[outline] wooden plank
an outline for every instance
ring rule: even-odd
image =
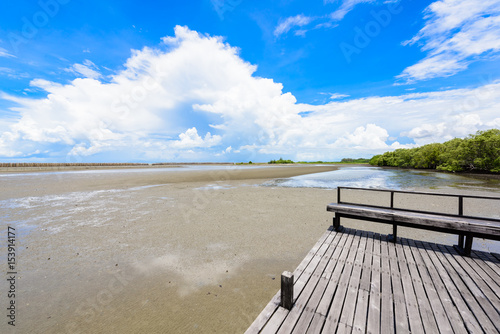
[[[423,282],[427,273],[426,269],[421,267],[419,271],[417,267],[417,263],[420,259],[420,257],[415,257],[412,252],[407,239],[403,238],[401,241],[401,248],[397,244],[397,248],[400,252],[402,250],[406,259],[406,269],[402,271],[402,276],[405,277],[405,270],[413,287],[411,293],[414,298],[413,301],[411,297],[409,301],[411,303],[417,302],[415,306],[419,309],[420,318],[416,320],[420,323],[416,326],[422,326],[424,331],[427,333],[438,333],[438,328],[430,302],[424,286]],[[410,311],[412,307],[408,307],[410,315],[410,323],[413,334],[415,331],[415,327],[412,323],[412,318],[414,323],[415,321],[416,314]],[[408,295],[405,288],[405,295],[408,296]],[[400,262],[400,268],[402,265]],[[451,326],[449,328],[451,331]]]
[[[447,258],[450,263],[462,279],[462,280],[469,289],[479,305],[482,308],[497,330],[500,334],[500,316],[495,306],[500,306],[500,301],[495,294],[475,271],[475,267],[471,267],[469,263],[461,256],[456,251],[452,246],[438,245],[439,248]]]
[[[380,241],[381,249],[381,264],[382,272],[381,277],[382,281],[381,300],[381,333],[395,333],[395,328],[394,311],[393,306],[394,300],[392,291],[391,274],[389,259],[388,245],[387,241]]]
[[[397,333],[408,333],[410,332],[408,320],[408,315],[401,274],[396,253],[396,244],[392,243],[393,244],[388,244],[390,269],[392,286],[393,290],[394,305],[395,321],[395,328]]]
[[[335,332],[338,325],[344,304],[350,278],[353,268],[356,255],[360,240],[360,232],[356,231],[349,253],[348,257],[344,265],[344,268],[338,282],[338,286],[332,301],[331,302],[328,312],[326,315],[326,320],[323,331],[328,332],[326,333]]]
[[[406,258],[405,253],[403,247],[401,243],[397,243],[395,246],[402,283],[403,290],[406,307],[408,313],[408,317],[410,328],[411,333],[423,334],[424,332],[422,321],[422,319],[415,294],[412,278],[409,271],[408,266],[410,261],[413,262],[413,258]]]
[[[440,333],[453,333],[455,332],[452,327],[436,290],[438,288],[432,283],[431,272],[433,268],[428,268],[424,261],[424,260],[420,251],[413,240],[403,239],[403,244],[409,246],[408,250],[405,247],[405,251],[410,251],[412,252],[415,263],[414,267],[410,266],[410,270],[412,277],[418,275],[414,272],[417,270],[422,281],[425,292],[419,288],[416,292],[419,306],[427,318],[431,316],[428,312],[432,312],[432,316],[436,320],[433,322],[437,324]],[[428,327],[433,327],[433,324],[428,325],[424,320],[424,327],[427,332]],[[460,328],[464,330],[459,333],[466,333],[465,327]],[[428,306],[423,304],[425,303],[431,304]],[[439,332],[433,328],[429,329]],[[437,275],[434,271],[435,278]]]
[[[301,294],[297,299],[293,308],[287,316],[286,321],[280,328],[278,332],[279,334],[290,333],[294,330],[295,325],[300,317],[304,312],[312,317],[314,310],[311,310],[308,303],[317,285],[327,266],[336,247],[339,237],[336,242],[332,242],[321,258],[319,263],[310,277]]]
[[[330,243],[333,238],[335,234],[329,233],[323,241],[324,242],[315,249],[317,249],[316,253],[312,255],[312,259],[310,256],[305,256],[310,258],[310,261],[302,271],[299,271],[298,268],[294,271],[294,275],[297,275],[299,278],[295,280],[294,289],[294,298],[299,298],[304,287],[306,282],[307,282],[320,261],[321,257],[328,248]],[[274,314],[270,317],[262,332],[265,333],[275,333],[279,329],[289,313],[289,311],[285,312],[282,311],[283,308],[278,308]]]
[[[418,249],[428,271],[443,308],[450,322],[454,333],[468,333],[463,319],[460,310],[467,312],[467,308],[458,292],[453,290],[453,283],[442,266],[439,260],[433,251],[429,243],[424,243],[420,241],[415,241],[411,240],[410,243],[415,243],[417,248]],[[476,320],[466,319],[471,322],[469,328],[476,329],[479,327]]]
[[[338,259],[340,258],[344,245],[348,238],[348,234],[340,233],[338,235],[340,238],[339,242],[336,244],[335,249],[329,260],[328,264],[320,278],[318,283],[311,296],[306,306],[306,312],[302,313],[294,329],[294,332],[299,333],[305,333],[308,329],[310,323],[315,315],[316,310],[325,291],[328,284],[333,273],[334,269],[339,263]],[[313,325],[317,327],[317,324]]]
[[[276,311],[279,307],[280,301],[280,291],[278,291],[264,309],[257,317],[254,321],[245,332],[245,334],[259,333]]]
[[[500,261],[500,254],[495,253],[491,253],[491,255],[495,257],[497,261]]]
[[[279,307],[280,299],[280,291],[278,291],[271,300],[261,312],[247,330],[244,334],[259,333]],[[326,230],[305,257],[294,272],[296,279],[301,275],[304,269],[309,263],[314,256],[318,249],[323,245],[325,241],[332,233],[336,234],[336,232],[332,232],[332,230]]]
[[[487,291],[491,291],[495,296],[488,297],[492,302],[492,304],[500,306],[500,285],[498,284],[500,281],[500,270],[494,271],[486,264],[487,260],[480,260],[476,254],[487,254],[484,252],[476,252],[469,257],[461,257],[454,249],[454,253],[450,248],[450,252],[456,257],[457,261],[463,261],[474,270],[475,275],[479,276],[483,284],[486,284],[487,288],[486,287]],[[482,289],[484,291],[486,290]]]
[[[500,298],[500,268],[498,271],[495,265],[491,266],[489,259],[486,255],[488,255],[488,253],[476,251],[473,251],[470,260],[474,261],[481,269],[482,271],[479,272],[481,276],[484,280],[496,294],[496,296]]]
[[[347,261],[354,239],[354,232],[346,229],[344,233],[348,234],[348,238],[342,250],[342,253],[337,261],[338,263],[331,277],[326,290],[322,297],[318,306],[316,312],[322,315],[326,318],[334,295],[338,287],[338,283]]]
[[[367,333],[372,334],[376,334],[380,333],[380,319],[381,297],[381,270],[380,247],[380,234],[375,234],[373,240],[372,264],[371,271],[370,298],[369,303],[367,325]]]
[[[443,252],[443,248],[441,250],[437,244],[431,244],[431,247],[435,250],[443,265],[449,274],[457,288],[460,292],[472,313],[486,333],[492,333],[496,332],[495,327],[481,306],[481,302],[486,300],[485,296],[477,286],[454,260],[452,255],[447,252]]]
[[[324,316],[318,313],[315,313],[310,325],[307,330],[306,334],[317,334],[321,333],[322,328],[325,321],[326,320]]]
[[[371,270],[373,254],[374,234],[373,232],[368,232],[363,236],[367,240],[366,244],[366,248],[364,251],[364,261],[362,265],[362,274],[359,285],[359,289],[365,290],[365,291],[369,292],[371,288]]]
[[[480,263],[483,267],[483,268],[493,280],[497,282],[498,281],[498,277],[500,274],[500,261],[499,261],[490,253],[475,251],[474,250],[471,254],[473,259],[475,255],[475,257],[481,260],[477,262]]]
[[[354,332],[366,333],[368,309],[369,309],[369,304],[371,285],[373,251],[374,237],[372,232],[368,232],[365,238],[367,240],[366,244],[366,248],[364,252],[364,260],[362,268],[361,278],[359,284],[359,289],[354,320],[352,327]]]
[[[315,246],[315,252],[309,252],[294,273],[300,276],[294,283],[295,304],[290,312],[279,306],[279,291],[266,307],[268,312],[261,317],[263,311],[246,333],[385,333],[435,333],[500,332],[500,263],[493,254],[474,251],[471,258],[460,256],[452,246],[439,245],[402,238],[395,244],[380,240],[380,235],[346,228],[343,233],[327,232]]]
[[[444,285],[451,297],[453,304],[446,307],[450,307],[454,304],[457,308],[467,329],[471,332],[482,332],[483,330],[479,323],[481,320],[477,320],[469,306],[472,298],[466,287],[463,291],[464,285],[460,283],[460,279],[451,267],[449,263],[443,255],[435,245],[427,242],[424,246],[431,258],[434,265],[438,271],[440,276],[443,281]]]
[[[328,284],[322,297],[321,298],[315,313],[314,320],[315,322],[314,327],[322,329],[326,320],[327,315],[334,296],[337,290],[339,280],[342,273],[344,269],[345,264],[350,253],[351,248],[354,238],[354,234],[353,230],[348,229],[344,229],[344,234],[347,238],[343,247],[342,248],[341,253],[336,262],[337,263],[333,272],[328,282]],[[316,313],[320,315],[320,317],[316,317]]]
[[[295,300],[299,297],[301,293],[311,276],[320,262],[322,257],[330,246],[329,244],[331,241],[331,235],[325,242],[318,250],[304,270],[302,274],[299,278],[295,280],[294,285],[294,290]]]
[[[284,320],[290,311],[284,308],[280,307],[279,307],[268,322],[267,322],[265,326],[260,332],[262,334],[274,334],[278,331],[282,324]]]
[[[356,216],[362,219],[375,219],[390,223],[405,223],[410,226],[436,228],[446,229],[452,231],[458,231],[480,233],[487,236],[500,238],[500,223],[492,221],[477,219],[451,216],[447,216],[398,210],[387,209],[356,205],[331,203],[327,207],[327,211]]]
[[[367,232],[362,232],[360,238],[360,242],[358,248],[356,252],[356,256],[353,265],[353,269],[349,281],[347,292],[345,299],[344,306],[341,314],[340,323],[344,324],[351,328],[353,327],[354,315],[357,308],[356,299],[357,301],[358,291],[360,291],[360,281],[362,270],[364,258],[365,251],[367,243],[367,237],[366,239]],[[365,305],[364,313],[367,309],[367,306]]]

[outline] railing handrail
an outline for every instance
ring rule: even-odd
[[[485,196],[469,195],[462,195],[448,194],[429,192],[410,191],[398,190],[385,189],[369,188],[347,187],[343,186],[339,186],[337,189],[337,202],[340,204],[351,204],[355,205],[359,203],[345,202],[341,200],[341,189],[384,192],[390,192],[390,206],[379,206],[375,205],[363,204],[363,205],[371,207],[380,208],[388,208],[396,210],[402,210],[420,213],[429,213],[441,215],[452,216],[477,219],[484,220],[489,220],[496,221],[500,222],[500,219],[496,218],[492,218],[484,217],[463,215],[463,199],[466,198],[480,199],[495,200],[499,200],[500,202],[500,197]],[[437,196],[448,197],[453,197],[458,199],[458,214],[452,214],[428,211],[423,211],[408,209],[398,208],[394,208],[394,194],[396,193]]]

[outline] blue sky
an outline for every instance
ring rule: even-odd
[[[500,126],[500,1],[458,0],[424,1],[327,0],[297,1],[202,0],[198,1],[108,1],[43,0],[1,3],[0,12],[0,161],[80,162],[171,161],[266,161],[280,157],[308,161],[365,157],[391,150],[439,142]]]

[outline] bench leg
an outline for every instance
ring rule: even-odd
[[[471,254],[472,244],[473,240],[473,236],[471,235],[467,235],[466,238],[465,242],[464,255],[466,256],[470,256]]]
[[[455,246],[458,252],[464,256],[470,256],[471,254],[473,239],[473,234],[469,233],[461,233],[459,236],[458,245]]]
[[[333,221],[333,226],[335,231],[341,231],[343,229],[341,225],[340,224],[340,215],[338,213],[334,216]]]
[[[397,224],[393,224],[393,234],[388,235],[388,241],[390,241],[394,243],[398,242],[397,241]]]
[[[458,242],[458,246],[463,249],[464,247],[464,235],[462,232],[460,235],[459,233]]]

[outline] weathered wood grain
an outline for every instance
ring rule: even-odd
[[[463,257],[453,247],[402,238],[396,243],[387,242],[387,238],[371,232],[363,232],[346,228],[343,232],[328,231],[314,247],[294,273],[299,276],[294,283],[295,303],[290,311],[279,306],[279,294],[273,298],[246,333],[429,333],[500,333],[500,276],[499,263],[494,254],[474,251],[471,257]]]

